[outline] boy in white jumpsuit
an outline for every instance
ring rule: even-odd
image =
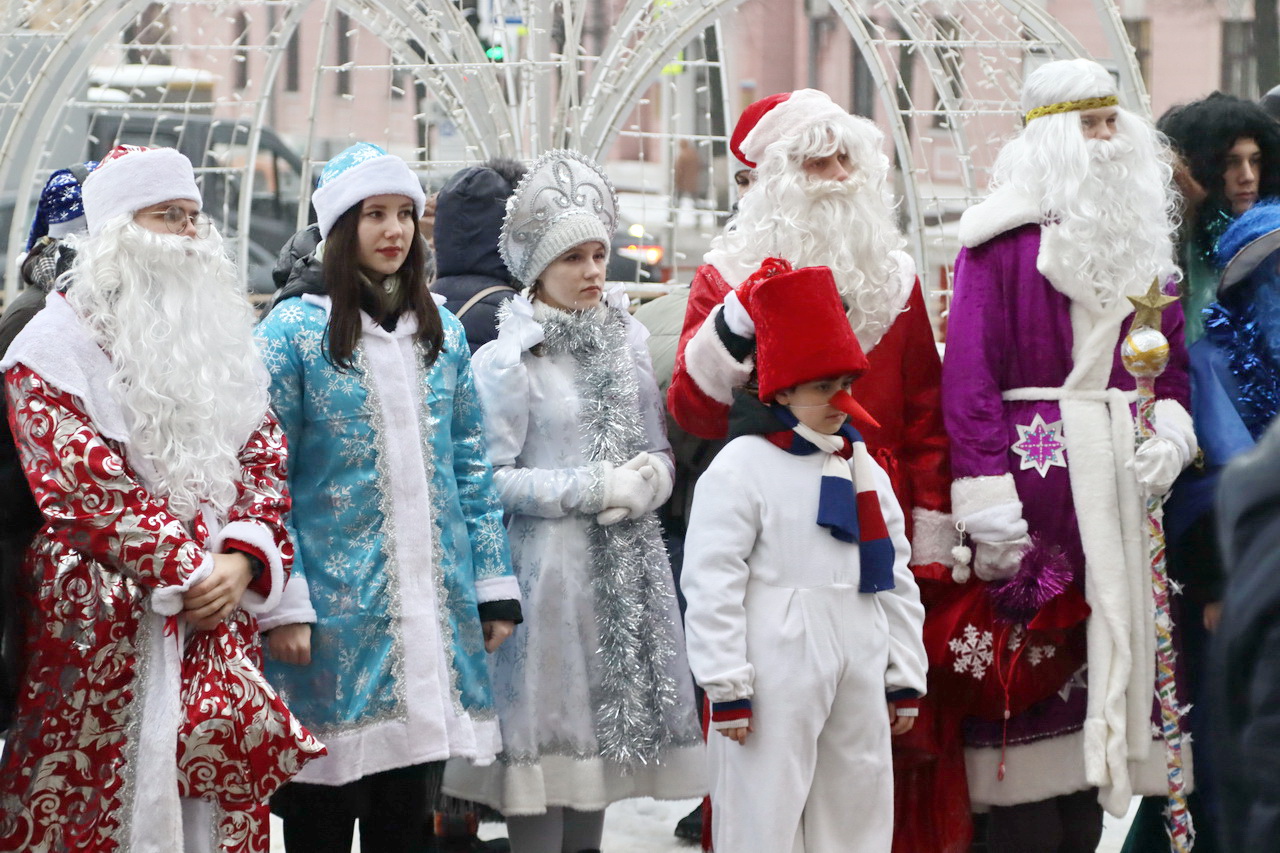
[[[687,597],[686,630],[690,666],[712,704],[710,755],[713,837],[717,853],[888,852],[892,846],[893,792],[890,735],[910,729],[913,709],[898,709],[894,701],[923,695],[927,660],[922,638],[924,612],[909,564],[903,517],[886,475],[868,454],[854,425],[871,419],[846,391],[868,364],[846,318],[830,271],[823,266],[792,270],[787,262],[771,258],[725,302],[728,322],[754,324],[759,402],[739,396],[730,418],[731,440],[697,484],[688,533],[682,586]]]

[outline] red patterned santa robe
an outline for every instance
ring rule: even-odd
[[[182,644],[194,632],[179,615],[183,594],[217,553],[234,548],[259,558],[266,568],[242,598],[242,607],[270,606],[284,586],[293,552],[282,521],[290,505],[285,483],[285,440],[279,425],[269,412],[243,445],[236,501],[222,519],[206,511],[189,525],[170,513],[165,500],[151,493],[130,464],[121,413],[103,379],[111,371],[106,355],[89,341],[62,298],[56,298],[51,319],[37,317],[23,334],[50,323],[59,334],[46,336],[73,355],[57,358],[57,386],[27,365],[49,361],[50,347],[22,348],[20,336],[4,362],[10,422],[25,471],[45,523],[26,555],[22,580],[26,646],[25,677],[0,769],[0,849],[32,851],[183,851],[183,802],[178,793],[178,730],[184,715],[179,699]],[[202,802],[220,853],[265,853],[269,847],[266,804],[230,810]],[[239,608],[226,620],[254,663],[261,665],[256,620]],[[222,696],[236,696],[248,716],[266,711],[251,697],[229,688]],[[218,760],[198,762],[217,775]]]

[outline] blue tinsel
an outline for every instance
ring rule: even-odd
[[[1252,297],[1257,288],[1252,282],[1238,293],[1239,298],[1231,300],[1230,307],[1215,302],[1204,310],[1205,336],[1227,356],[1228,366],[1238,385],[1237,409],[1246,427],[1255,439],[1259,439],[1280,409],[1280,365],[1270,339],[1280,342],[1280,329],[1273,318],[1274,333],[1269,337]]]

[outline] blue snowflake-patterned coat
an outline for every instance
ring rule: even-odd
[[[362,313],[363,335],[355,353],[355,370],[339,371],[327,359],[328,296],[309,295],[284,301],[259,326],[260,347],[272,378],[272,400],[290,445],[289,483],[294,497],[291,528],[298,551],[281,607],[262,621],[264,630],[283,624],[313,622],[310,665],[301,667],[271,661],[266,672],[299,717],[327,744],[330,755],[309,765],[297,781],[336,785],[389,769],[457,756],[487,764],[500,749],[477,606],[482,602],[519,599],[485,446],[481,411],[474,389],[468,349],[460,321],[443,309],[445,348],[430,369],[424,369],[421,348],[412,341],[417,323],[408,315],[389,333]]]

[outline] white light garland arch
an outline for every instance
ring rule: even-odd
[[[256,234],[264,216],[304,224],[311,184],[328,157],[354,138],[386,144],[436,182],[455,167],[497,155],[529,159],[545,148],[565,146],[617,164],[624,149],[662,165],[620,183],[662,228],[677,280],[686,281],[710,234],[720,227],[728,203],[725,137],[740,107],[729,98],[737,60],[731,33],[736,11],[760,0],[141,0],[7,0],[0,28],[0,190],[12,198],[12,218],[7,224],[6,297],[16,293],[15,256],[25,243],[35,196],[51,171],[110,146],[89,130],[116,127],[119,138],[165,143],[168,127],[233,127],[229,142],[209,143],[197,167],[219,220],[238,231],[231,241],[245,273],[268,262],[239,232]],[[847,32],[893,150],[905,228],[922,271],[949,263],[948,223],[983,192],[994,149],[1018,126],[1018,93],[1027,67],[1047,59],[1086,55],[1082,44],[1044,11],[1045,0],[810,0],[806,14]],[[1145,114],[1149,103],[1117,10],[1111,0],[1092,0],[1126,104]],[[696,212],[681,211],[670,174],[677,138],[696,144],[706,174]],[[290,194],[284,193],[282,163],[289,166]]]

